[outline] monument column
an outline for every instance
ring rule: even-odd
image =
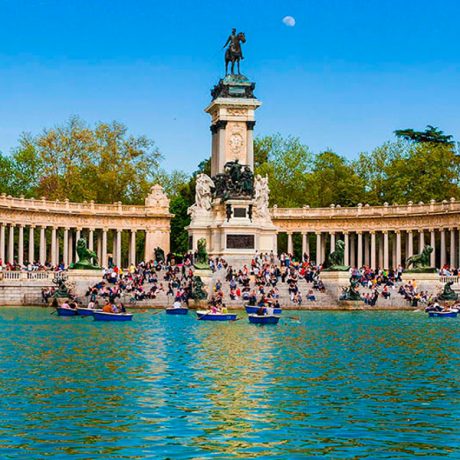
[[[21,267],[24,263],[24,224],[20,224],[19,227],[18,249],[18,262]]]
[[[332,253],[335,249],[335,232],[330,232],[330,248],[329,253]]]
[[[384,230],[386,231],[383,231],[383,268],[388,270],[389,268],[389,246],[388,231]]]
[[[56,227],[53,226],[51,230],[51,265],[57,265],[56,256]]]
[[[396,230],[396,260],[394,264],[396,266],[393,268],[397,268],[397,266],[401,265],[402,252],[401,249],[401,232],[400,230]]]
[[[29,228],[29,236],[28,255],[28,259],[29,263],[33,264],[35,256],[34,251],[35,246],[34,237],[34,230],[35,226],[31,225]]]
[[[5,258],[5,224],[1,224],[0,231],[0,258],[2,262],[3,266],[4,265],[6,261]]]
[[[434,229],[430,229],[430,246],[431,246],[433,250],[431,254],[430,255],[430,263],[431,267],[435,267],[436,265],[436,248],[435,241],[436,243],[435,236],[435,231]]]
[[[97,234],[97,253],[98,263],[101,267],[102,265],[102,235],[101,231],[98,231]]]
[[[419,252],[420,254],[423,250],[425,246],[425,242],[424,233],[425,232],[422,228],[422,230],[419,230]]]
[[[456,231],[453,227],[450,230],[450,264],[451,268],[456,267]]]
[[[105,227],[102,231],[102,254],[101,263],[100,263],[102,267],[107,267],[107,230]]]
[[[77,262],[79,261],[79,257],[77,251],[76,251],[78,243],[78,242],[81,238],[81,228],[77,228],[76,232],[75,249],[75,261]]]
[[[440,231],[440,267],[438,268],[442,268],[446,263],[446,247],[445,234],[445,230],[443,227]]]
[[[68,256],[69,252],[69,228],[65,227],[67,228],[64,228],[63,245],[63,263],[66,268],[69,264]]]
[[[94,228],[90,228],[89,230],[88,239],[88,249],[92,251],[94,250]]]
[[[367,232],[365,233],[364,234],[364,265],[370,266],[369,247],[369,233]]]
[[[9,236],[8,255],[8,262],[12,264],[14,263],[14,230],[15,224],[10,224],[9,232]]]
[[[40,261],[39,259],[40,264],[44,265],[46,262],[46,237],[45,233],[46,227],[41,225],[40,230],[40,242],[39,255]]]
[[[344,265],[348,266],[349,264],[349,236],[348,232],[344,232]]]
[[[131,230],[130,237],[130,244],[129,259],[129,263],[135,265],[136,265],[136,230]]]
[[[293,247],[292,232],[287,232],[287,250],[288,254],[293,254]]]
[[[254,144],[253,139],[253,130],[256,122],[253,120],[251,121],[246,121],[247,131],[247,137],[246,141],[247,149],[247,163],[249,167],[250,167],[253,172],[254,168],[254,152],[253,148]]]
[[[363,266],[363,235],[361,231],[358,231],[357,234],[358,241],[357,248],[357,267],[359,268]]]
[[[122,265],[121,247],[122,237],[122,230],[117,229],[116,248],[116,256],[117,264],[121,269]]]
[[[304,255],[305,254],[309,254],[308,234],[309,233],[302,232],[302,259]]]
[[[413,234],[412,230],[408,230],[407,233],[407,242],[408,244],[406,258],[413,256]]]
[[[372,231],[370,232],[371,236],[371,265],[371,269],[375,269],[377,264],[376,261],[376,236],[375,231]]]
[[[73,258],[74,253],[73,242],[73,231],[71,228],[68,235],[69,236],[68,245],[68,262],[69,266],[72,262],[73,264],[74,256]]]
[[[321,232],[316,232],[316,265],[318,265],[322,262],[321,259],[321,249],[322,243]]]

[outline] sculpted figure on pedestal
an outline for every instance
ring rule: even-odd
[[[194,215],[198,211],[206,211],[206,212],[211,210],[212,196],[212,190],[214,189],[215,185],[213,181],[210,177],[205,174],[199,174],[196,181],[195,200],[195,204],[188,209],[188,214]]]
[[[254,214],[256,217],[260,217],[264,218],[269,216],[269,196],[270,190],[268,184],[268,177],[263,177],[257,174],[254,184],[254,195],[255,193],[254,201]]]
[[[408,272],[419,272],[423,273],[436,271],[435,268],[430,266],[430,257],[433,249],[430,245],[426,245],[423,250],[422,253],[414,255],[410,257],[406,261],[406,269],[412,266],[411,270],[405,270]]]

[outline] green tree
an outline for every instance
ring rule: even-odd
[[[298,138],[290,136],[284,138],[279,134],[256,138],[254,144],[254,154],[256,166],[254,173],[264,175],[268,174],[269,180],[269,186],[271,191],[270,198],[271,204],[276,204],[281,207],[292,207],[301,206],[308,202],[307,183],[307,174],[311,171],[312,155],[307,146],[303,145]]]
[[[427,143],[442,144],[447,145],[454,146],[453,135],[445,135],[444,132],[433,126],[427,124],[425,131],[414,131],[413,129],[409,129],[395,130],[394,133],[397,137],[408,141],[412,141],[418,143]]]
[[[365,197],[365,186],[364,179],[356,174],[355,170],[351,164],[349,164],[345,158],[330,151],[325,151],[315,156],[313,169],[308,178],[308,188],[312,197],[309,205],[323,207],[333,204],[344,206],[352,206],[357,204]]]

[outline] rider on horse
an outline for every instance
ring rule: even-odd
[[[232,33],[231,33],[223,47],[224,48],[228,46],[226,45],[230,45],[229,50],[234,54],[240,53],[239,54],[242,61],[244,58],[242,53],[242,49],[239,43],[236,32],[236,28],[232,28]]]

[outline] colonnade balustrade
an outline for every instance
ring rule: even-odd
[[[439,268],[445,266],[456,267],[460,266],[460,226],[453,228],[439,228],[399,230],[365,231],[317,231],[313,232],[299,231],[279,232],[287,234],[287,243],[286,248],[288,253],[294,254],[294,235],[301,235],[301,252],[310,256],[311,260],[320,263],[326,260],[327,254],[335,250],[336,242],[341,239],[344,243],[344,264],[354,267],[369,266],[373,268],[395,269],[400,265],[405,266],[406,259],[415,254],[421,253],[424,247],[429,244],[433,249],[430,258],[431,265]]]
[[[78,261],[77,246],[78,240],[83,237],[87,242],[88,249],[96,252],[99,263],[103,266],[108,266],[109,255],[115,265],[135,264],[141,259],[145,259],[143,254],[140,258],[136,253],[138,240],[145,241],[145,231],[99,228],[77,228],[48,226],[40,226],[20,224],[0,224],[0,260],[5,263],[24,265],[26,263],[38,262],[42,265],[49,263],[54,266],[62,263],[67,266],[72,263]],[[129,240],[126,253],[122,253],[122,239],[124,233],[129,233]],[[109,237],[114,242],[110,251],[108,247]]]

